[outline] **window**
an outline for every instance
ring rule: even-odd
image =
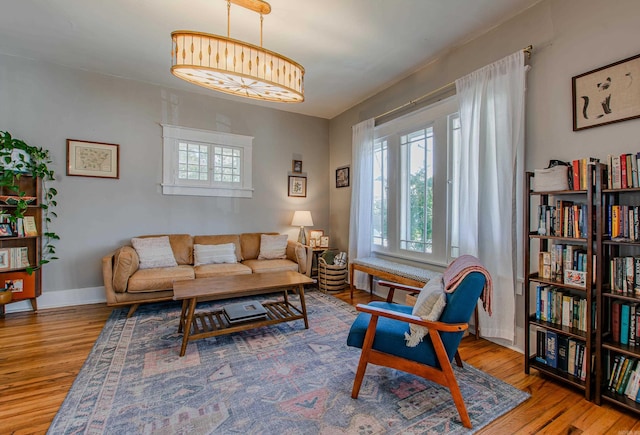
[[[166,125],[163,125],[163,194],[210,196],[217,196],[251,198],[253,193],[251,172],[252,162],[252,137]]]
[[[450,187],[455,183],[454,162],[459,151],[460,135],[460,125],[457,113],[457,100],[452,97],[419,111],[376,127],[373,158],[373,181],[372,236],[373,250],[384,254],[443,265],[447,264],[451,258],[457,256],[457,218],[457,199],[451,197],[453,191]]]

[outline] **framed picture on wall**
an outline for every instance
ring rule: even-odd
[[[119,145],[115,144],[101,143],[67,139],[67,175],[74,176],[96,177],[103,178],[119,178]]]
[[[336,188],[348,187],[350,184],[350,167],[345,165],[344,167],[340,167],[336,169]]]
[[[300,160],[293,160],[292,163],[292,171],[296,173],[301,173],[302,171],[302,161]]]
[[[577,131],[602,125],[623,121],[640,117],[640,54],[579,75],[572,78],[573,112],[573,130]]]
[[[307,178],[298,176],[288,176],[288,196],[293,197],[307,197]]]

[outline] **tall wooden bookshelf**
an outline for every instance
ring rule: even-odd
[[[595,359],[595,329],[592,320],[595,314],[596,286],[593,280],[595,244],[594,234],[601,232],[597,221],[592,218],[599,201],[594,185],[600,183],[601,174],[590,167],[587,173],[587,189],[540,192],[533,192],[532,187],[534,173],[528,172],[525,178],[524,224],[525,244],[525,373],[529,374],[532,368],[555,380],[583,390],[586,399],[591,400],[594,381],[592,363]],[[564,276],[565,264],[550,270],[559,261],[563,261],[563,252],[579,252],[582,260],[582,283],[575,284]],[[557,214],[553,223],[546,224],[552,213],[544,214],[545,227],[540,224],[540,210],[570,204],[578,206],[574,211],[584,219],[578,230],[570,231],[568,225],[575,224],[573,211],[562,214],[562,218]],[[582,371],[575,368],[578,362],[571,364],[570,360],[575,354],[569,355],[571,347],[582,356]],[[548,355],[545,344],[562,344]],[[555,262],[549,262],[549,271],[546,267],[547,259],[555,252]],[[562,318],[561,311],[572,314],[570,318]],[[567,305],[558,304],[558,300],[567,301]],[[573,219],[567,223],[564,216],[569,216]],[[576,312],[580,315],[579,319],[574,318]],[[568,278],[577,274],[570,272]],[[545,317],[543,303],[547,308]],[[544,302],[540,303],[540,293]],[[548,308],[553,305],[553,312]]]
[[[610,385],[611,375],[621,357],[637,365],[640,360],[640,337],[635,340],[629,327],[626,341],[619,334],[616,338],[613,310],[614,305],[626,305],[635,311],[636,306],[640,309],[640,258],[635,261],[640,254],[640,238],[638,234],[638,217],[627,219],[631,224],[635,222],[636,228],[625,234],[616,234],[612,224],[611,206],[632,208],[640,206],[640,188],[610,189],[606,181],[606,169],[600,164],[601,183],[597,187],[601,201],[596,210],[597,221],[601,222],[600,229],[596,234],[599,264],[597,279],[597,287],[598,325],[602,325],[598,331],[596,343],[597,354],[596,375],[596,403],[607,402],[636,413],[640,413],[640,403],[625,394],[625,391]],[[621,262],[616,263],[616,258],[632,259],[636,264],[632,272],[633,282],[616,281],[616,276],[620,276],[621,269],[616,270],[616,265],[620,267]],[[623,386],[621,374],[619,384]],[[618,324],[620,331],[624,325]]]
[[[12,214],[16,209],[15,201],[22,192],[24,198],[28,198],[28,204],[23,216],[32,218],[38,234],[32,235],[26,235],[24,229],[24,221],[11,223],[11,235],[3,235],[0,239],[0,286],[7,287],[12,287],[12,298],[10,303],[26,300],[30,301],[33,311],[37,312],[37,299],[41,294],[42,290],[41,279],[41,269],[29,270],[38,266],[42,251],[42,215],[41,200],[42,200],[40,179],[32,176],[20,175],[16,182],[20,192],[12,191],[0,186],[0,214]],[[5,314],[5,306],[3,303],[0,307],[0,314]]]

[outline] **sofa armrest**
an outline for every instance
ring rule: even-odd
[[[106,300],[108,305],[116,303],[117,301],[114,288],[113,287],[113,264],[115,252],[114,252],[102,258],[102,263],[103,281],[105,289]]]
[[[298,272],[310,277],[312,264],[313,257],[311,248],[296,241],[289,240],[287,246],[287,258],[297,263],[299,268]]]

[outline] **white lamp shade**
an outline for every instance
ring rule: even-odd
[[[313,222],[310,211],[295,211],[294,214],[293,219],[291,223],[292,226],[313,226]]]

